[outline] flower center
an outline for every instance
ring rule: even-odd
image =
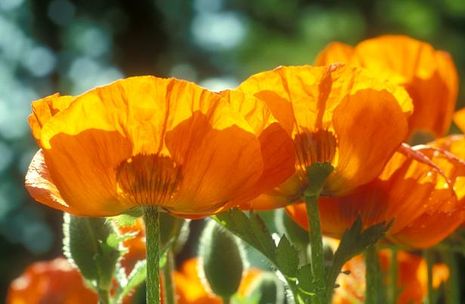
[[[314,132],[304,132],[296,135],[294,141],[295,143],[297,156],[301,170],[305,172],[307,167],[317,162],[332,162],[336,153],[336,139],[333,133],[327,130],[318,130]]]
[[[156,205],[163,206],[172,198],[178,189],[182,179],[180,167],[171,158],[157,155],[145,155],[139,154],[124,161],[118,166],[116,175],[117,183],[117,191],[120,196],[126,200],[139,205]]]

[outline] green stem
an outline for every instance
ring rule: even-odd
[[[324,254],[320,222],[320,218],[318,206],[319,193],[310,193],[306,192],[305,195],[306,206],[308,225],[308,232],[311,249],[312,280],[313,281],[315,296],[314,303],[318,304],[323,302],[325,292],[325,275]],[[327,288],[332,288],[331,286]]]
[[[397,250],[396,246],[392,246],[391,248],[390,269],[389,267],[390,289],[390,303],[394,304],[397,303],[398,289],[397,285],[398,271]]]
[[[160,304],[160,281],[159,272],[160,250],[160,233],[159,212],[157,207],[144,207],[144,218],[146,230],[147,265],[146,292],[146,300],[147,304]]]
[[[231,298],[223,298],[223,304],[230,304],[231,302]]]
[[[163,279],[164,295],[164,303],[167,304],[175,304],[175,294],[172,274],[174,267],[174,260],[172,250],[170,249],[167,253],[167,260],[165,266],[163,270],[164,280]]]
[[[424,257],[426,261],[427,265],[427,303],[429,304],[433,304],[434,302],[433,287],[433,256],[431,251],[427,249],[425,250],[424,251]]]
[[[444,261],[447,265],[450,271],[450,276],[446,283],[446,304],[456,304],[460,303],[460,280],[458,271],[458,266],[457,259],[454,253],[450,250],[444,250],[441,252]]]
[[[367,248],[365,256],[366,272],[365,278],[366,278],[366,304],[378,304],[382,302],[382,298],[380,292],[381,287],[380,284],[382,280],[378,257],[377,250],[375,245],[372,245]]]
[[[106,290],[99,289],[98,292],[98,303],[101,304],[109,304],[110,302],[110,297],[109,292],[110,291]]]

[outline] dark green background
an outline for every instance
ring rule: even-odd
[[[465,67],[465,0],[325,1],[283,0],[157,0],[80,1],[62,0],[0,0],[0,296],[5,294],[8,283],[33,261],[53,258],[61,253],[61,214],[33,202],[24,190],[23,181],[27,167],[36,149],[26,122],[32,100],[59,91],[66,94],[77,94],[90,88],[125,76],[147,74],[162,76],[174,76],[198,82],[214,90],[233,86],[252,73],[282,65],[311,63],[318,51],[330,41],[338,40],[353,44],[365,38],[388,33],[404,33],[432,43],[435,47],[449,51],[453,55],[463,82]],[[460,104],[464,100],[462,90]]]

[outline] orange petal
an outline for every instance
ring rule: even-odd
[[[273,209],[282,205],[278,204],[266,204],[254,203],[250,200],[267,191],[281,184],[295,172],[295,154],[291,137],[287,133],[276,120],[268,107],[263,101],[236,90],[222,91],[222,95],[226,97],[234,110],[242,114],[259,138],[263,162],[263,172],[252,189],[236,200],[233,204],[239,201],[246,202],[240,205],[240,209]]]
[[[46,165],[56,187],[75,215],[98,216],[109,216],[116,215],[134,206],[118,200],[117,190],[116,169],[122,162],[131,156],[131,147],[127,140],[115,131],[111,132],[100,130],[90,129],[75,135],[69,135],[62,133],[55,135],[50,142],[51,148],[43,150]]]
[[[463,108],[454,113],[453,118],[453,119],[455,123],[464,134],[465,132],[465,108]]]
[[[426,207],[418,218],[414,219],[403,229],[392,235],[393,239],[417,248],[426,248],[434,245],[441,241],[453,232],[465,219],[465,192],[464,188],[465,182],[465,162],[455,158],[452,154],[436,149],[425,146],[423,147],[418,147],[417,150],[428,156],[442,171],[448,179],[448,183],[454,188],[453,196],[449,194],[447,190],[451,186],[444,184],[438,184],[427,202]]]
[[[386,92],[380,92],[367,89],[359,91],[345,99],[334,112],[333,119],[334,128],[339,140],[339,157],[335,171],[330,177],[327,183],[330,193],[344,194],[359,185],[363,185],[376,177],[407,134],[408,130],[408,125],[397,102],[394,97]]]
[[[52,117],[57,113],[69,107],[73,99],[73,96],[62,96],[58,93],[54,94],[32,102],[32,114],[29,115],[28,120],[30,126],[32,131],[33,136],[36,141],[40,141],[41,134],[41,130],[45,123]]]
[[[349,63],[353,60],[354,56],[354,48],[351,46],[344,43],[338,42],[332,42],[323,49],[317,56],[315,63],[316,65],[323,66],[336,63]]]
[[[402,35],[386,35],[362,41],[351,52],[349,47],[338,43],[329,45],[317,59],[318,64],[327,64],[336,60],[350,64],[364,67],[375,73],[378,77],[387,79],[398,84],[402,85],[406,88],[413,100],[415,111],[410,120],[410,135],[416,131],[430,132],[437,136],[445,134],[449,128],[457,97],[458,87],[458,78],[455,66],[449,54],[445,52],[434,50],[431,45]]]
[[[198,114],[180,124],[166,134],[166,143],[170,152],[176,161],[182,165],[182,181],[177,192],[170,205],[164,206],[174,212],[190,213],[207,212],[214,212],[222,207],[228,202],[238,197],[253,186],[261,176],[263,169],[263,164],[259,141],[254,135],[236,126],[232,126],[224,129],[217,129],[209,123],[206,117]]]
[[[56,209],[71,213],[70,208],[61,196],[61,195],[50,176],[47,166],[44,159],[43,151],[39,150],[34,156],[29,166],[25,179],[25,186],[30,195],[37,201],[50,207]]]

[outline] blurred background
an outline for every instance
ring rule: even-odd
[[[337,40],[353,44],[365,38],[388,33],[403,33],[432,43],[435,48],[446,50],[452,54],[460,74],[462,87],[458,107],[464,106],[465,46],[465,0],[385,0],[348,1],[340,0],[313,1],[297,0],[169,0],[106,1],[48,0],[0,0],[0,300],[6,292],[9,282],[23,271],[31,261],[49,259],[61,254],[61,230],[62,214],[33,202],[24,190],[23,181],[27,167],[36,150],[26,120],[30,110],[31,101],[58,91],[67,94],[78,94],[92,87],[131,75],[152,74],[159,76],[173,76],[197,82],[210,89],[221,89],[235,86],[250,74],[284,65],[312,63],[317,53],[330,41]]]

